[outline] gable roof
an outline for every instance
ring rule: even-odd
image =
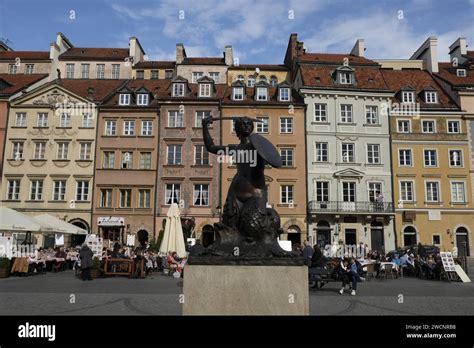
[[[257,106],[281,105],[280,106],[285,108],[290,105],[297,106],[304,106],[304,100],[300,94],[293,89],[291,89],[292,97],[290,101],[280,101],[278,98],[278,87],[273,87],[267,86],[268,96],[268,101],[255,101],[256,87],[250,87],[238,86],[245,88],[245,99],[237,101],[232,99],[232,92],[234,85],[227,87],[222,102],[225,105],[239,106],[238,105],[244,106],[248,105]]]
[[[16,58],[20,58],[21,60],[28,61],[50,61],[50,53],[47,51],[0,51],[0,61],[15,61]]]
[[[240,64],[231,67],[228,69],[235,70],[256,70],[254,69],[258,68],[261,70],[280,71],[289,71],[289,68],[284,65],[280,64]]]
[[[372,60],[362,57],[350,54],[345,54],[323,53],[305,53],[299,56],[298,61],[308,63],[314,63],[331,64],[342,65],[347,57],[349,65],[365,65],[378,66],[379,64]]]
[[[134,68],[139,69],[157,69],[168,68],[173,69],[175,66],[176,62],[174,61],[142,61],[134,65]]]
[[[0,89],[0,96],[10,96],[34,84],[42,79],[47,78],[48,74],[0,74],[0,81],[4,81],[3,85],[6,87]]]
[[[103,103],[104,106],[115,106],[119,105],[119,94],[123,92],[131,93],[133,98],[136,93],[146,91],[152,95],[149,99],[149,107],[157,107],[157,102],[156,97],[167,92],[169,89],[171,82],[170,80],[140,80],[132,79],[126,81],[122,86],[111,93],[108,98],[105,99]],[[131,107],[136,107],[136,105],[132,104]]]
[[[182,65],[226,65],[223,57],[186,57],[181,64]]]
[[[129,57],[129,48],[85,48],[73,47],[68,50],[59,56],[59,60],[93,60],[116,61],[124,61],[125,57]]]
[[[463,66],[453,67],[451,63],[447,62],[442,62],[438,64],[439,68],[439,72],[435,74],[438,77],[444,81],[455,87],[474,87],[474,70],[468,68]],[[466,69],[466,77],[458,77],[456,71],[458,69]],[[474,51],[467,51],[473,53],[474,55]]]

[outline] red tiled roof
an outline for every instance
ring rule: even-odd
[[[89,92],[91,87],[93,89],[93,93],[91,94],[92,100],[96,102],[100,102],[103,100],[115,90],[121,86],[124,82],[124,80],[91,79],[63,79],[51,81],[51,84],[57,84],[74,93],[84,98],[89,97]]]
[[[236,66],[232,66],[232,70],[233,69],[249,70],[247,69],[255,70],[257,67],[261,70],[266,70],[285,71],[289,71],[288,67],[284,65],[278,64],[240,64]]]
[[[46,51],[1,51],[0,54],[0,60],[5,61],[13,61],[17,58],[20,58],[22,60],[32,61],[43,60],[50,60],[50,53]]]
[[[119,60],[123,61],[127,57],[129,56],[129,48],[83,48],[73,47],[65,52],[59,56],[59,60],[112,60],[114,61]]]
[[[447,62],[443,62],[438,64],[439,68],[439,73],[435,74],[441,79],[455,87],[466,86],[474,86],[474,70],[466,69],[466,77],[461,77],[457,76],[456,69],[463,69],[462,65],[458,67],[453,67],[451,63]],[[473,50],[469,52],[474,52]]]
[[[224,58],[218,57],[186,57],[181,64],[186,65],[225,65],[225,62]]]
[[[467,54],[466,55],[471,58],[474,58],[474,51],[467,51]]]
[[[0,96],[9,96],[14,94],[42,79],[47,77],[47,74],[0,74]],[[2,88],[2,86],[3,85],[6,87]]]
[[[289,105],[300,106],[304,106],[304,100],[296,91],[292,89],[292,100],[287,102],[283,102],[278,100],[278,88],[274,87],[269,87],[268,92],[269,100],[265,101],[255,101],[255,87],[245,87],[245,100],[241,101],[236,101],[232,100],[232,86],[229,86],[226,91],[223,101],[223,104],[238,105],[262,105],[260,106],[269,105],[281,105],[285,107]]]
[[[188,94],[184,97],[171,97],[171,89],[169,85],[165,88],[161,89],[158,94],[158,98],[164,100],[169,100],[167,101],[173,100],[180,101],[178,100],[191,101],[206,101],[206,100],[218,102],[218,101],[223,99],[226,91],[227,85],[225,84],[214,84],[215,89],[214,96],[209,98],[198,97],[198,88],[199,88],[198,84],[188,84],[189,89]],[[167,82],[170,84],[173,82],[168,80]]]
[[[382,69],[382,74],[389,88],[396,93],[393,100],[397,102],[401,102],[400,97],[400,90],[404,87],[411,87],[415,89],[416,102],[419,103],[422,109],[453,108],[458,109],[457,105],[437,82],[433,76],[428,71],[422,70],[410,70],[406,69],[400,70]],[[426,104],[422,96],[422,92],[428,88],[434,88],[437,92],[438,104]]]
[[[344,54],[322,53],[305,53],[297,59],[302,62],[325,63],[342,65],[344,63],[344,59],[348,57],[349,65],[378,65],[378,63],[369,59],[349,54]]]
[[[174,68],[175,66],[175,61],[143,61],[138,63],[133,67],[136,68],[150,69],[167,68]]]
[[[356,68],[354,71],[356,83],[355,85],[344,85],[336,84],[334,80],[333,75],[335,68],[330,66],[318,65],[301,65],[300,70],[303,82],[303,86],[315,88],[350,90],[358,90],[362,89],[371,90],[389,90],[379,69],[373,68]]]
[[[140,80],[132,79],[134,80],[129,80],[126,84],[117,89],[111,98],[105,101],[103,105],[110,106],[114,106],[118,105],[119,97],[119,92],[122,88],[126,88],[133,92],[142,88],[144,88],[150,92],[154,96],[165,95],[169,89],[171,81],[167,80]],[[148,106],[156,106],[158,101],[154,98],[151,98]],[[131,105],[135,107],[137,105]]]

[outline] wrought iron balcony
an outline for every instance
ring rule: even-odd
[[[308,207],[310,213],[343,213],[354,214],[361,213],[384,214],[388,214],[393,213],[393,206],[392,202],[356,202],[334,201],[318,202],[320,201],[310,201]]]

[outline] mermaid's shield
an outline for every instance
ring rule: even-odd
[[[260,156],[267,162],[272,166],[278,168],[282,166],[282,160],[280,155],[277,150],[271,142],[262,136],[253,132],[249,137],[250,141],[257,151]]]

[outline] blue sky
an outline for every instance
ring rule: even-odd
[[[290,32],[296,32],[310,52],[348,53],[357,38],[364,38],[368,58],[407,58],[430,35],[438,36],[440,58],[446,60],[449,45],[459,36],[465,36],[474,50],[474,0],[294,0],[161,0],[0,0],[0,37],[8,39],[15,50],[48,50],[50,43],[54,41],[56,32],[63,32],[76,47],[127,47],[129,36],[137,36],[150,59],[170,60],[174,58],[176,42],[184,42],[188,56],[220,56],[226,43],[232,45],[240,63],[282,63]],[[70,17],[73,10],[75,18]]]

